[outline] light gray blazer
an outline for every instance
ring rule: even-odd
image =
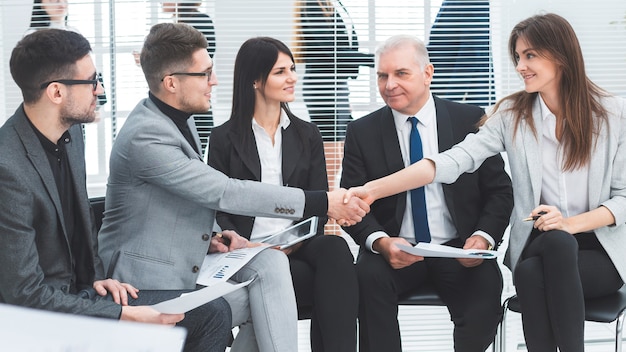
[[[231,179],[207,165],[186,140],[170,118],[163,114],[150,99],[143,99],[132,111],[120,131],[112,147],[103,225],[99,235],[100,255],[109,276],[124,282],[130,282],[139,289],[194,289],[199,269],[208,250],[215,217],[216,210],[249,216],[284,217],[294,219],[303,218],[305,195],[301,189],[273,186],[256,182]],[[198,144],[198,138],[194,122],[191,118],[188,124]]]
[[[514,120],[512,114],[506,111],[509,106],[504,103],[499,109],[476,134],[468,135],[466,139],[448,151],[432,158],[436,165],[435,182],[452,183],[462,172],[473,171],[489,156],[506,151],[511,171],[515,203],[512,215],[510,239],[505,264],[513,271],[532,229],[532,222],[521,221],[539,204],[542,181],[541,145],[528,126],[522,123],[514,139]],[[589,166],[589,210],[603,205],[610,210],[615,218],[615,225],[602,227],[595,230],[597,237],[613,262],[622,279],[626,281],[626,212],[626,144],[626,104],[624,99],[617,97],[606,97],[601,102],[608,112],[608,124],[602,126]],[[533,119],[537,131],[541,131],[542,122],[539,99],[533,105]]]

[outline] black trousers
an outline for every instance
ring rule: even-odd
[[[299,308],[312,308],[311,331],[311,347],[313,352],[343,352],[356,351],[356,322],[358,310],[358,285],[353,256],[345,240],[339,236],[329,235],[320,235],[306,241],[301,248],[289,256],[291,271],[297,302]]]
[[[584,351],[584,299],[600,297],[616,292],[624,284],[610,259],[593,233],[588,233],[573,235],[563,231],[552,231],[544,232],[534,229],[514,273],[514,281],[522,312],[523,329],[528,351],[556,351],[557,346],[561,352],[573,352]]]
[[[473,352],[484,351],[493,342],[498,324],[502,315],[501,301],[502,287],[502,276],[495,260],[486,260],[479,266],[472,268],[463,267],[456,259],[444,258],[429,258],[402,269],[393,269],[382,256],[362,249],[357,262],[357,269],[360,288],[359,327],[360,352],[398,352],[402,350],[397,316],[398,310],[398,297],[419,286],[430,282],[434,285],[439,295],[446,304],[455,327],[453,336],[455,352]]]
[[[232,316],[230,306],[223,298],[219,298],[185,313],[185,318],[175,325],[184,327],[187,331],[187,335],[184,346],[184,352],[220,352],[225,351],[231,337],[231,331],[232,327],[231,322]],[[135,299],[128,296],[130,306],[151,305],[177,297],[193,290],[141,290],[138,294],[139,298]]]

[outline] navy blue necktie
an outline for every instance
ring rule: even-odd
[[[416,242],[430,242],[431,238],[428,224],[427,211],[426,207],[424,187],[420,187],[410,191],[411,200],[415,235]],[[417,126],[418,121],[416,117],[409,117],[412,124],[410,136],[410,160],[411,164],[415,163],[423,158],[423,154],[421,138]]]

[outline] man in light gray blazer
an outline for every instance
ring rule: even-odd
[[[97,96],[105,91],[99,84],[88,41],[78,33],[57,29],[46,29],[31,34],[22,39],[13,50],[10,61],[11,74],[22,92],[24,102],[0,129],[0,200],[0,302],[38,309],[97,317],[183,326],[189,331],[185,347],[186,351],[224,351],[230,336],[230,309],[222,298],[186,314],[162,314],[147,306],[130,306],[128,301],[133,300],[133,305],[150,304],[180,295],[183,291],[144,291],[140,293],[132,286],[106,277],[97,251],[96,232],[85,184],[84,142],[80,124],[95,120]]]
[[[211,88],[218,83],[212,70],[213,63],[206,50],[206,41],[200,32],[185,24],[162,23],[154,26],[146,38],[141,54],[141,65],[150,89],[149,97],[139,102],[121,129],[112,148],[104,220],[99,237],[100,253],[111,277],[132,282],[140,289],[195,289],[199,270],[207,252],[230,250],[247,246],[247,240],[230,231],[223,231],[221,239],[211,235],[217,210],[248,216],[282,217],[294,219],[325,215],[352,224],[361,219],[369,209],[364,202],[354,199],[344,205],[342,190],[334,192],[310,191],[231,179],[204,163],[192,114],[206,112],[210,107]],[[295,351],[297,344],[297,317],[295,300],[287,258],[281,251],[262,251],[233,277],[238,281],[255,279],[248,287],[225,296],[233,313],[233,324],[241,328],[230,351]],[[225,237],[231,242],[228,248],[221,242]]]

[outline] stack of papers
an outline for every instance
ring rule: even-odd
[[[426,257],[464,258],[481,259],[496,259],[500,254],[500,252],[491,250],[468,249],[464,249],[443,245],[421,242],[413,247],[405,245],[395,245],[403,251],[414,255]]]
[[[206,255],[199,273],[196,283],[205,286],[211,286],[228,280],[255,256],[260,252],[268,248],[265,246],[258,246],[256,247],[237,249],[230,252],[222,253],[211,253]]]
[[[228,282],[224,282],[188,293],[176,298],[161,302],[151,306],[156,310],[162,313],[169,314],[179,314],[187,312],[202,305],[247,285],[253,281],[248,279],[248,281],[236,284],[232,284]]]

